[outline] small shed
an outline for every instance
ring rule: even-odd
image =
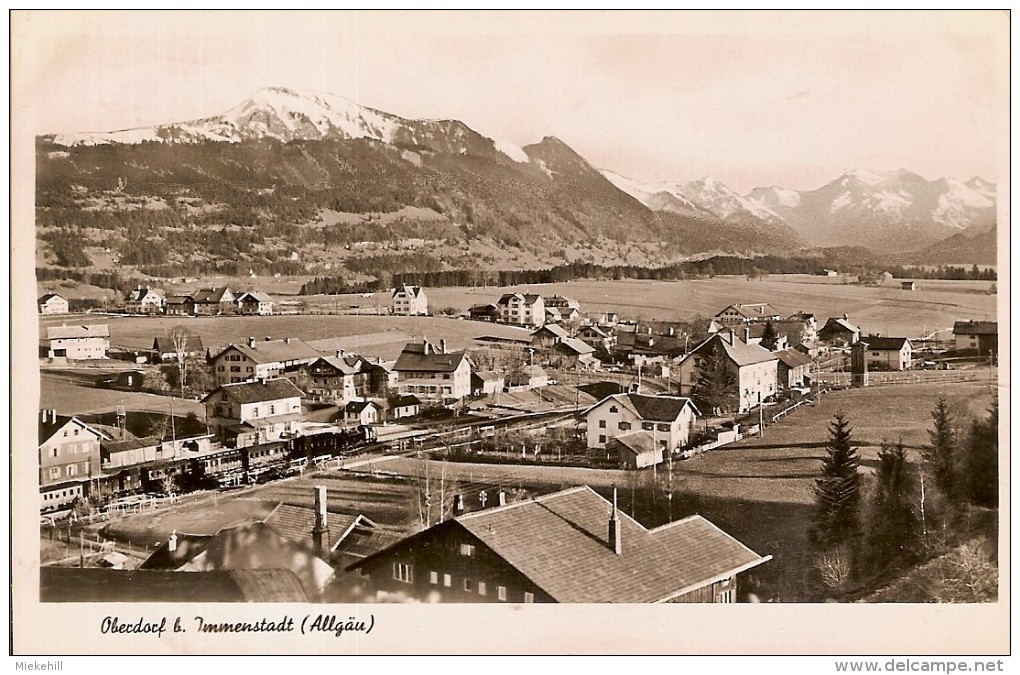
[[[634,431],[613,437],[606,446],[611,455],[614,451],[618,458],[620,469],[641,469],[662,463],[664,456],[664,450],[661,444],[657,444],[648,431]]]
[[[908,291],[913,291],[917,290],[916,281],[901,281],[901,289]]]

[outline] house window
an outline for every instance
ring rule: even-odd
[[[474,590],[473,583],[472,579],[464,579],[464,584],[463,582],[464,591],[468,592],[472,592]]]
[[[666,432],[670,431],[670,424],[661,423],[657,425],[657,430],[659,431]]]
[[[654,430],[654,423],[648,422],[643,422],[642,425],[642,429],[646,431],[650,431]]]
[[[412,565],[405,563],[394,563],[393,570],[394,579],[407,583],[412,583]]]
[[[507,590],[505,586],[497,586],[497,596],[500,601],[507,601]]]
[[[474,555],[475,551],[475,546],[470,544],[461,544],[459,548],[460,555],[470,557]]]
[[[75,465],[68,465],[66,470],[69,477],[72,476],[76,475],[77,471],[77,466]]]
[[[221,365],[217,367],[217,371],[220,372],[224,372],[225,370],[225,366]]]
[[[598,425],[599,428],[606,428],[606,420],[599,420]]]
[[[273,404],[271,404],[269,408],[269,414],[271,415],[275,414],[275,405]]]
[[[603,434],[598,436],[599,440],[598,441],[600,444],[604,444],[606,441],[606,436]]]
[[[527,603],[533,603],[534,601],[534,594],[530,592],[524,592],[524,602]]]
[[[618,425],[619,430],[626,431],[631,429],[631,423],[629,422],[624,422],[620,421]]]
[[[434,585],[438,585],[438,572],[434,571],[430,571],[430,583]]]
[[[609,410],[610,413],[617,413],[618,411],[618,407],[614,405],[615,406],[611,406]]]
[[[55,458],[58,457],[59,450],[57,449],[59,448],[53,448],[52,451],[53,454],[51,455]]]
[[[443,586],[446,587],[451,587],[452,585],[452,576],[449,574],[444,574],[443,577]]]
[[[54,467],[50,468],[50,478],[52,479],[59,478],[60,476],[60,468],[58,467]]]
[[[479,595],[484,596],[486,595],[486,582],[482,581],[478,582],[478,591]]]

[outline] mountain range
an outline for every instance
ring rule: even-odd
[[[202,250],[202,238],[185,235],[196,228],[211,228],[228,239],[232,228],[248,228],[256,248],[238,250],[244,263],[274,263],[283,253],[314,266],[327,265],[353,242],[419,239],[442,243],[436,249],[446,265],[452,252],[471,258],[474,251],[530,251],[544,261],[555,251],[564,258],[646,263],[710,251],[750,254],[788,252],[809,247],[864,245],[880,251],[916,251],[962,234],[967,241],[995,226],[995,186],[980,179],[929,181],[906,170],[883,174],[852,172],[810,192],[769,186],[742,196],[712,178],[682,183],[645,184],[595,167],[562,141],[550,136],[524,148],[483,136],[458,120],[413,120],[363,106],[336,95],[274,87],[262,89],[223,114],[190,121],[127,130],[39,136],[37,140],[37,224],[46,225],[47,241],[57,240],[50,229],[107,232],[85,242],[113,251],[116,261],[172,264],[217,256]],[[351,225],[343,214],[397,213],[398,217]],[[136,257],[127,254],[142,228],[153,245]],[[146,225],[125,225],[125,210]]]

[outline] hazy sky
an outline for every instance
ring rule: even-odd
[[[1008,15],[996,12],[773,12],[503,12],[107,13],[15,12],[12,65],[24,89],[15,88],[14,105],[34,106],[35,133],[105,131],[192,119],[222,113],[262,86],[284,86],[330,92],[403,117],[457,118],[484,135],[524,145],[555,134],[596,165],[641,180],[688,180],[711,175],[743,193],[760,184],[812,189],[851,169],[911,169],[928,178],[982,176],[993,181],[1008,152]]]

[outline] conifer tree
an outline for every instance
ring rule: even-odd
[[[765,348],[771,351],[775,349],[778,343],[778,334],[771,320],[769,320],[764,324],[760,345]]]
[[[692,397],[700,410],[706,414],[711,414],[715,411],[726,412],[737,407],[739,391],[737,376],[730,364],[722,346],[718,341],[723,338],[717,337],[700,356],[701,360],[698,366],[696,382],[693,388]]]
[[[859,456],[852,442],[852,431],[842,412],[838,411],[829,427],[830,433],[826,456],[822,461],[822,477],[816,480],[815,492],[816,502],[816,513],[812,539],[817,546],[823,549],[829,549],[853,542],[860,535],[860,491]]]
[[[915,487],[902,442],[894,446],[884,444],[878,456],[878,465],[875,476],[876,482],[870,513],[870,525],[865,548],[869,572],[879,572],[888,566],[908,562],[915,555],[919,529],[913,498]]]
[[[930,444],[925,447],[922,453],[924,464],[934,479],[936,486],[944,496],[953,501],[959,496],[959,491],[956,478],[956,457],[958,450],[957,441],[947,403],[944,398],[940,398],[931,414],[935,426],[929,430]]]
[[[980,506],[994,508],[998,506],[998,401],[993,404],[987,419],[975,420],[972,425],[965,460],[966,491],[968,500]]]

